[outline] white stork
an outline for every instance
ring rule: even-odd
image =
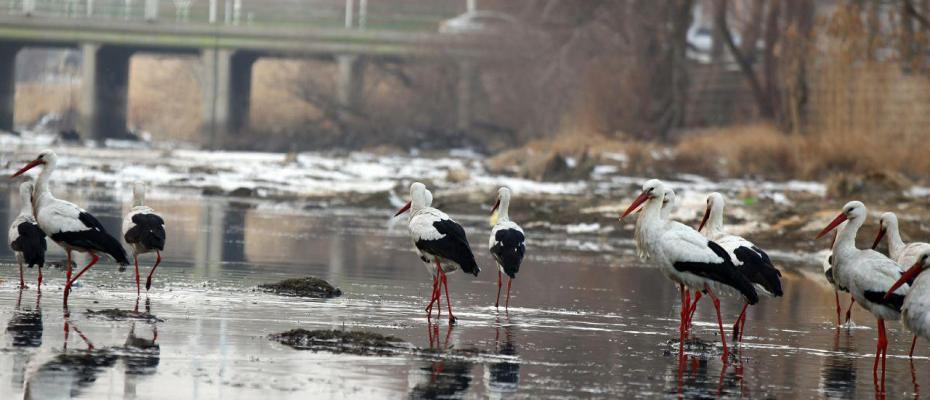
[[[67,252],[67,281],[64,292],[64,305],[67,306],[68,297],[73,283],[99,260],[98,252],[109,255],[119,264],[122,270],[128,263],[126,252],[117,239],[108,234],[103,226],[94,216],[72,203],[55,198],[49,190],[49,178],[57,164],[58,157],[52,150],[45,150],[34,160],[15,173],[14,178],[37,166],[42,165],[42,171],[37,178],[33,195],[36,219],[41,229]],[[88,252],[92,258],[90,262],[72,278],[72,251]]]
[[[412,215],[408,224],[414,244],[422,256],[434,259],[435,267],[429,266],[428,269],[434,278],[434,290],[430,305],[437,300],[444,285],[449,312],[449,323],[454,324],[456,320],[453,316],[446,274],[461,268],[464,272],[478,275],[480,269],[470,248],[464,229],[446,214],[439,210],[426,205],[428,198],[426,187],[422,183],[416,182],[410,186],[411,200],[402,207],[394,216],[398,216],[409,210]]]
[[[725,200],[722,194],[715,192],[709,194],[706,200],[707,205],[698,231],[703,231],[704,236],[718,244],[727,251],[733,264],[753,283],[757,291],[769,297],[779,297],[783,295],[780,278],[782,274],[773,264],[768,255],[759,247],[742,237],[725,232],[723,225],[723,212],[725,204]],[[741,341],[745,323],[748,303],[744,303],[739,317],[733,327],[734,340]],[[695,304],[699,299],[701,294],[699,291],[696,295]]]
[[[19,266],[20,288],[26,288],[23,272],[23,265],[26,264],[30,268],[38,266],[38,285],[40,289],[43,278],[42,274],[47,246],[45,233],[40,229],[33,214],[32,198],[34,187],[33,182],[24,182],[20,185],[21,209],[19,214],[14,220],[9,230],[8,237],[9,245],[15,254]]]
[[[894,261],[871,249],[864,250],[856,248],[855,241],[858,231],[866,220],[868,211],[864,204],[858,201],[851,201],[844,206],[840,214],[825,228],[818,234],[817,238],[824,236],[843,222],[849,222],[838,234],[834,247],[834,278],[838,287],[845,287],[859,304],[874,315],[878,322],[878,340],[875,360],[873,366],[873,378],[877,379],[877,370],[880,359],[882,363],[882,380],[884,382],[887,341],[884,320],[899,320],[902,305],[909,289],[908,285],[900,285],[887,299],[885,295],[901,276],[900,267]]]
[[[511,197],[511,189],[502,186],[498,191],[498,197],[491,211],[493,213],[498,210],[498,216],[496,224],[492,228],[489,240],[489,251],[499,266],[498,281],[498,292],[495,307],[499,307],[499,301],[502,285],[502,273],[508,274],[508,287],[505,308],[509,308],[509,301],[512,282],[520,268],[525,252],[525,239],[524,232],[521,227],[509,219],[509,208]]]
[[[141,182],[135,182],[133,186],[133,206],[123,221],[123,236],[125,241],[131,248],[134,260],[137,289],[137,296],[140,292],[140,278],[138,262],[139,255],[155,252],[156,256],[156,261],[147,277],[146,290],[150,290],[153,275],[161,260],[160,252],[164,250],[166,237],[164,221],[153,209],[145,205],[145,185]]]
[[[680,330],[680,335],[684,338],[689,306],[684,303],[687,288],[706,291],[712,298],[717,314],[717,318],[724,350],[723,358],[729,356],[720,312],[719,300],[713,290],[736,290],[744,296],[749,304],[758,303],[758,295],[752,283],[736,269],[726,251],[717,244],[709,240],[692,228],[678,222],[663,220],[660,215],[663,202],[667,189],[661,181],[653,179],[644,183],[642,192],[620,217],[621,219],[631,213],[639,206],[644,204],[641,216],[642,220],[639,226],[642,243],[648,256],[670,280],[679,284],[683,301]]]
[[[887,300],[893,298],[897,289],[909,282],[913,282],[902,306],[902,322],[914,335],[909,355],[912,358],[918,335],[919,336],[930,341],[930,274],[923,274],[930,266],[930,249],[924,249],[916,258],[913,264],[884,295]]]

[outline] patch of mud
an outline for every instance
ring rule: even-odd
[[[300,278],[287,279],[276,283],[268,284],[259,284],[259,289],[280,295],[289,296],[320,298],[332,298],[341,296],[343,291],[333,286],[325,280],[313,277],[306,277]]]
[[[131,310],[109,309],[105,309],[96,311],[88,309],[85,313],[90,317],[114,321],[133,320],[139,320],[153,323],[164,322],[164,320],[148,312],[142,312]]]
[[[327,351],[341,354],[374,355],[382,356],[395,354],[399,351],[409,349],[408,345],[399,338],[369,332],[357,331],[319,330],[310,331],[303,329],[294,329],[283,333],[269,335],[269,339],[280,343],[298,350]]]
[[[680,350],[687,354],[696,354],[702,356],[717,356],[723,353],[722,347],[718,346],[719,341],[709,341],[696,337],[691,337],[686,339],[682,347],[678,338],[667,339],[666,344],[665,354],[669,355],[673,354],[678,355]],[[728,343],[729,351],[728,355],[732,360],[736,360],[736,354],[734,346],[733,348],[734,343]]]

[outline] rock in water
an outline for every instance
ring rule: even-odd
[[[324,280],[313,277],[306,277],[300,278],[287,279],[276,283],[268,284],[262,284],[258,286],[261,289],[281,295],[290,296],[320,298],[332,298],[342,296],[342,291]]]
[[[269,339],[299,350],[328,351],[336,353],[343,353],[363,355],[388,355],[407,348],[402,340],[398,338],[369,332],[355,331],[323,330],[316,330],[310,331],[303,329],[295,329],[282,333],[269,335]]]
[[[88,309],[86,312],[87,317],[97,318],[115,321],[128,320],[140,320],[153,323],[160,322],[164,322],[164,320],[148,312],[142,312],[131,310],[109,309],[105,309],[96,311]]]

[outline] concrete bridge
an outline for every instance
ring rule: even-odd
[[[309,57],[332,60],[338,64],[337,97],[344,107],[354,107],[360,102],[365,62],[378,57],[424,62],[453,63],[459,66],[457,127],[464,129],[471,123],[473,82],[479,61],[512,57],[517,53],[503,41],[472,35],[437,34],[438,22],[465,11],[465,3],[460,0],[400,0],[396,2],[419,12],[399,13],[392,9],[373,13],[366,0],[274,0],[226,0],[225,7],[214,0],[196,7],[191,0],[173,0],[173,10],[165,0],[143,0],[134,6],[131,0],[0,0],[0,130],[12,130],[15,92],[15,61],[17,52],[24,47],[67,47],[79,49],[83,57],[79,131],[98,140],[123,135],[127,130],[127,110],[130,57],[135,53],[151,52],[199,55],[202,62],[203,122],[204,144],[212,145],[217,134],[238,132],[247,129],[252,65],[260,57]],[[243,1],[254,1],[252,12]]]

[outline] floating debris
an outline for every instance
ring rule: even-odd
[[[405,350],[409,348],[401,339],[392,336],[388,336],[375,333],[359,331],[319,330],[310,331],[303,329],[295,329],[282,333],[269,335],[269,339],[299,350],[326,351],[344,354],[369,355],[390,355],[395,354],[400,350]]]
[[[288,279],[272,284],[262,284],[258,286],[260,289],[281,295],[290,296],[320,298],[332,298],[342,296],[342,291],[324,280],[313,277],[306,277],[304,278],[298,278]]]
[[[142,312],[131,310],[107,309],[96,311],[88,309],[85,313],[90,317],[92,317],[115,321],[128,320],[140,320],[148,322],[164,322],[164,320],[148,312]]]

